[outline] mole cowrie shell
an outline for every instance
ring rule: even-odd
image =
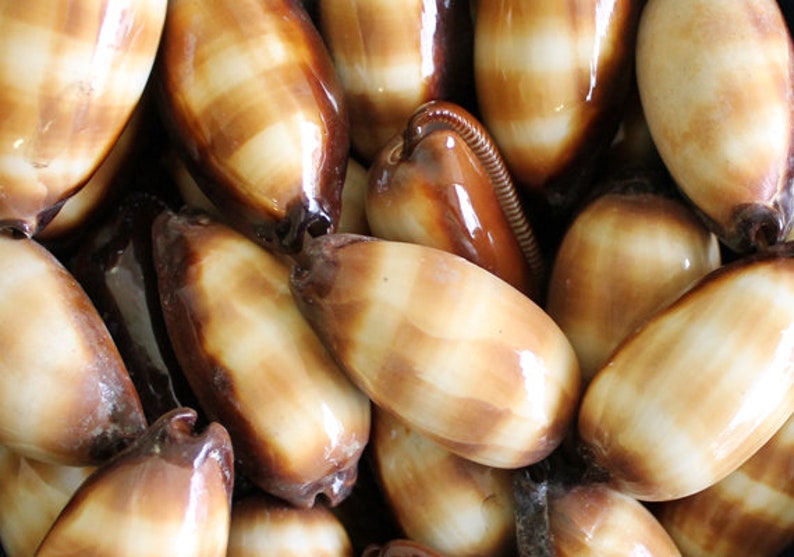
[[[38,557],[72,555],[77,547],[82,555],[125,557],[151,557],[167,555],[178,555],[186,557],[225,557],[228,542],[232,485],[234,480],[232,444],[225,429],[217,423],[210,423],[201,433],[195,430],[196,412],[190,408],[180,408],[163,415],[126,449],[98,468],[77,490],[53,524],[36,553]]]
[[[174,0],[169,3],[160,58],[161,113],[204,193],[239,229],[257,241],[280,251],[298,251],[306,233],[320,234],[337,228],[341,206],[341,197],[349,149],[347,110],[340,84],[324,42],[300,2],[285,0]]]
[[[736,261],[709,273],[675,302],[653,316],[618,347],[587,388],[582,399],[578,425],[581,439],[617,488],[641,500],[656,501],[676,499],[704,490],[734,471],[767,442],[792,414],[794,401],[794,244],[783,244],[778,248]]]
[[[59,514],[78,488],[95,470],[96,466],[67,466],[46,463],[24,457],[6,447],[0,446],[0,499],[3,503],[0,507],[0,538],[4,550],[9,557],[34,555],[37,548]]]
[[[792,189],[794,106],[794,52],[790,35],[777,3],[773,0],[649,0],[642,13],[638,35],[636,59],[638,87],[646,120],[658,152],[683,194],[687,196],[712,228],[731,249],[742,252],[782,241],[790,230],[794,216],[794,196]]]
[[[0,225],[32,236],[56,214],[61,204],[84,185],[112,148],[141,98],[155,59],[166,15],[166,0],[89,0],[78,2],[64,2],[59,0],[4,1],[0,2],[0,147]]]
[[[140,400],[121,356],[103,320],[86,293],[71,273],[48,251],[34,239],[0,235],[0,388],[0,443],[30,458],[66,465],[83,465],[96,464],[111,456],[144,430],[146,423]]]
[[[580,375],[574,351],[564,334],[542,309],[512,286],[462,257],[431,247],[345,234],[332,234],[311,239],[293,269],[291,283],[298,305],[340,365],[374,403],[458,455],[494,467],[517,468],[544,458],[560,443],[572,421],[579,397]]]

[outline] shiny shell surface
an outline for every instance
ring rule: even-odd
[[[579,434],[598,462],[611,476],[614,486],[641,500],[665,500],[681,498],[711,486],[738,468],[774,435],[794,410],[794,261],[789,244],[773,252],[737,261],[712,272],[671,305],[655,315],[619,346],[589,385],[583,397],[579,417]]]
[[[0,235],[0,355],[0,442],[28,457],[49,462],[70,465],[94,464],[106,459],[143,431],[146,424],[140,400],[116,346],[99,314],[86,294],[70,272],[48,251],[33,239]]]
[[[777,3],[772,0],[730,0],[717,3],[706,0],[650,0],[643,11],[637,40],[637,80],[646,120],[660,155],[683,193],[689,198],[728,245],[738,252],[782,241],[790,228],[794,210],[791,188],[792,144],[794,121],[794,52],[788,30]]]
[[[298,2],[282,0],[218,2],[214,0],[177,0],[170,2],[164,35],[161,77],[165,118],[173,127],[184,155],[201,178],[197,181],[209,198],[252,236],[277,249],[298,250],[307,230],[320,233],[336,227],[339,218],[341,194],[349,148],[348,125],[344,100],[329,54],[314,25]]]
[[[292,273],[292,289],[304,314],[347,374],[375,403],[455,453],[480,463],[505,468],[519,467],[543,458],[559,444],[571,421],[579,396],[579,369],[573,349],[558,327],[535,303],[502,280],[461,257],[427,246],[337,234],[313,238]]]
[[[347,496],[356,477],[358,460],[368,440],[370,423],[370,402],[339,369],[297,308],[289,288],[290,265],[234,230],[207,217],[165,212],[153,223],[154,256],[166,326],[179,362],[204,411],[227,428],[235,444],[235,455],[243,473],[263,490],[299,506],[312,506],[320,493],[335,505]]]
[[[76,2],[41,0],[22,2],[5,0],[0,3],[0,113],[3,119],[0,129],[0,226],[13,228],[27,235],[33,235],[54,215],[59,204],[83,186],[113,146],[138,102],[148,81],[160,40],[166,13],[166,0],[91,0]]]

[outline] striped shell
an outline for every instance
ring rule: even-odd
[[[628,94],[633,60],[635,32],[640,3],[633,1],[616,2],[559,0],[491,0],[477,3],[474,59],[476,90],[483,121],[496,140],[516,181],[536,191],[544,191],[555,206],[569,204],[578,193],[573,181],[563,179],[566,175],[587,174],[596,154],[608,145],[619,124],[623,102]]]
[[[546,457],[560,442],[571,423],[579,397],[580,374],[572,347],[557,326],[535,303],[505,282],[459,256],[431,247],[336,233],[312,239],[293,268],[292,289],[302,311],[348,376],[379,406],[454,453],[479,463],[504,468],[517,468]]]
[[[467,1],[455,0],[324,0],[319,4],[320,28],[327,43],[344,90],[350,117],[351,146],[364,161],[370,161],[392,136],[399,133],[414,110],[426,102],[435,99],[459,99],[461,91],[470,91],[472,31]]]
[[[737,470],[713,486],[689,497],[660,504],[656,511],[661,522],[685,554],[690,556],[727,557],[735,555],[752,555],[756,557],[775,557],[794,541],[794,422],[794,418],[790,418],[767,444]]]
[[[163,113],[175,132],[177,141],[207,196],[248,234],[275,249],[290,251],[299,250],[306,232],[318,234],[335,229],[338,223],[343,182],[349,148],[348,123],[342,92],[326,47],[305,11],[297,2],[286,0],[175,0],[169,3],[162,54]]]
[[[689,198],[725,243],[738,252],[782,241],[794,220],[794,198],[791,191],[794,147],[794,51],[787,27],[775,0],[649,0],[642,15],[637,44],[637,80],[646,119],[659,154],[683,193]]]
[[[27,235],[33,235],[54,216],[60,204],[83,186],[111,149],[139,101],[150,74],[160,40],[166,13],[166,0],[90,0],[66,3],[61,0],[2,0],[0,4],[0,113],[3,119],[0,128],[0,226],[13,228]]]
[[[232,446],[226,431],[216,423],[212,423],[202,432],[194,431],[196,416],[194,410],[183,408],[164,415],[127,449],[99,468],[78,489],[58,517],[36,553],[36,557],[54,557],[74,554],[77,547],[80,554],[98,557],[157,557],[165,555],[178,555],[186,557],[225,557],[229,531],[233,462]]]
[[[619,347],[597,374],[585,392],[579,413],[579,433],[597,461],[610,475],[614,486],[639,499],[660,501],[680,498],[707,488],[737,469],[774,435],[794,410],[794,245],[784,244],[780,249],[725,265],[707,276],[665,310],[656,314]]]

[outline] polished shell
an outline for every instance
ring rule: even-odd
[[[567,335],[577,352],[584,379],[589,381],[621,341],[655,311],[678,298],[693,282],[719,266],[721,259],[718,242],[686,204],[677,199],[651,192],[610,192],[589,203],[577,216],[564,235],[556,256],[549,284],[546,305],[549,314]]]
[[[794,263],[790,244],[767,255],[741,260],[712,272],[664,311],[657,313],[618,348],[586,389],[579,413],[579,434],[599,464],[610,474],[615,487],[642,500],[664,500],[680,498],[707,488],[737,469],[774,435],[794,410]]]
[[[746,251],[782,240],[790,228],[794,210],[791,188],[792,144],[794,121],[794,52],[786,24],[775,0],[731,0],[716,2],[705,0],[650,0],[643,11],[637,42],[637,79],[644,113],[655,144],[663,160],[682,191],[694,204],[726,243],[736,251]]]
[[[713,486],[692,496],[658,505],[657,513],[661,522],[685,554],[692,556],[727,557],[734,555],[746,555],[774,557],[780,555],[784,549],[794,542],[794,459],[794,418],[790,418],[767,444],[737,470]]]
[[[225,557],[229,531],[231,492],[233,480],[233,458],[231,442],[224,428],[213,422],[201,432],[194,430],[196,415],[193,410],[184,408],[165,414],[126,450],[101,467],[81,485],[58,517],[36,553],[38,557],[74,555],[77,547],[81,555],[124,557],[151,557],[169,555],[188,557]]]
[[[302,311],[349,376],[375,403],[458,455],[488,465],[512,469],[542,459],[559,444],[573,417],[579,395],[579,369],[573,349],[558,327],[537,305],[507,283],[461,257],[427,246],[338,234],[315,238],[308,244],[292,274],[292,288]]]
[[[515,521],[511,471],[481,465],[455,455],[386,412],[376,408],[373,417],[372,455],[379,482],[402,529],[409,538],[448,555],[463,556],[507,556],[515,554]]]
[[[462,99],[463,93],[471,90],[472,26],[468,11],[468,2],[457,0],[324,0],[319,3],[319,25],[328,46],[345,93],[350,117],[351,145],[359,157],[368,163],[389,140],[402,129],[413,111],[425,102],[435,99]]]
[[[0,233],[0,393],[0,442],[25,456],[49,462],[70,465],[94,464],[106,459],[143,431],[146,424],[140,400],[117,348],[102,319],[85,292],[72,275],[53,255],[33,239],[17,239]]]
[[[208,197],[248,234],[276,249],[291,251],[299,249],[307,231],[316,234],[335,229],[339,218],[341,194],[349,147],[347,116],[342,92],[326,47],[300,3],[287,0],[244,0],[226,1],[204,0],[177,0],[170,2],[161,53],[163,114],[176,132],[177,142]]]
[[[56,213],[59,204],[81,187],[100,164],[115,143],[141,96],[150,74],[161,37],[166,11],[166,0],[89,0],[78,2],[64,2],[60,0],[2,0],[0,4],[0,149],[0,226],[13,228],[27,235],[33,235]]]
[[[357,475],[357,464],[369,436],[370,402],[339,369],[297,308],[289,289],[289,265],[237,232],[206,217],[165,212],[155,221],[153,229],[155,263],[166,324],[177,358],[205,412],[227,428],[235,444],[235,454],[242,472],[263,490],[299,506],[312,506],[320,493],[335,505],[348,495]]]
[[[596,154],[608,145],[619,124],[623,102],[628,95],[634,51],[633,43],[640,2],[615,0],[607,1],[488,0],[477,2],[474,63],[477,97],[485,125],[493,135],[517,181],[536,191],[545,191],[554,205],[571,203],[578,192],[570,178],[576,174],[587,174]]]

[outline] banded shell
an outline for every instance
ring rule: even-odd
[[[79,487],[95,470],[94,466],[73,467],[46,463],[26,458],[7,448],[0,446],[0,499],[3,503],[0,507],[0,539],[8,557],[32,556],[57,517]]]
[[[429,100],[442,99],[463,102],[462,92],[471,91],[472,27],[467,2],[459,0],[405,0],[398,3],[387,0],[323,0],[319,5],[319,25],[335,64],[349,109],[351,142],[354,151],[366,162],[370,162],[392,136],[399,133],[414,110]]]
[[[333,234],[311,239],[292,271],[291,287],[301,310],[340,365],[374,403],[456,454],[482,464],[513,469],[544,458],[561,442],[578,403],[580,379],[575,355],[569,341],[543,310],[506,282],[457,255],[424,246],[344,234]]]
[[[112,455],[144,430],[146,424],[140,400],[116,346],[99,314],[89,298],[70,272],[48,251],[33,239],[19,239],[0,234],[0,348],[0,443],[29,458],[67,465],[97,464]]]
[[[555,557],[623,557],[629,555],[644,555],[676,557],[681,555],[673,540],[649,510],[637,500],[606,485],[595,483],[574,486],[550,497],[549,506],[549,529]]]
[[[794,418],[789,418],[785,425],[749,460],[737,470],[713,486],[689,497],[660,504],[656,510],[659,520],[679,546],[684,554],[694,556],[725,557],[735,555],[746,555],[775,557],[794,541],[794,469],[791,464],[794,453]]]
[[[178,361],[206,414],[226,426],[235,445],[235,454],[241,473],[265,491],[298,506],[312,506],[319,494],[335,505],[348,495],[357,475],[357,463],[368,440],[370,425],[370,401],[344,375],[299,312],[289,288],[290,265],[232,229],[204,216],[163,212],[153,223],[154,257],[165,321]]]
[[[515,510],[513,500],[511,471],[484,466],[459,457],[404,424],[395,417],[375,407],[373,416],[372,455],[379,482],[403,531],[409,538],[448,555],[463,556],[502,556],[515,555]]]
[[[149,77],[159,44],[166,14],[166,0],[90,0],[79,2],[63,2],[59,0],[33,0],[25,2],[6,0],[0,3],[0,110],[4,122],[0,129],[0,227],[11,228],[28,236],[36,234],[57,212],[60,204],[82,187],[110,151],[139,101]]]
[[[578,213],[563,237],[553,266],[546,302],[546,310],[566,334],[576,350],[584,381],[589,382],[620,342],[655,311],[678,298],[693,282],[720,266],[721,258],[718,240],[683,201],[655,189],[660,183],[653,175],[633,174],[623,178],[615,178],[609,182],[613,189],[595,198]]]
[[[790,229],[794,215],[792,184],[794,109],[794,52],[789,32],[775,0],[732,0],[716,3],[706,0],[649,0],[642,15],[637,44],[637,80],[646,119],[659,154],[683,193],[692,201],[706,221],[732,250],[744,252],[783,240]]]
[[[342,524],[328,508],[318,504],[311,508],[298,508],[277,500],[271,499],[260,494],[254,494],[235,501],[232,508],[231,524],[226,557],[259,557],[265,555],[277,555],[287,557],[354,557],[350,540]]]
[[[794,244],[786,244],[763,255],[748,257],[714,270],[663,311],[657,313],[621,344],[587,387],[580,407],[579,434],[597,462],[608,472],[615,487],[641,500],[657,501],[677,499],[708,488],[738,468],[774,435],[794,409]]]
[[[343,182],[349,148],[347,115],[342,92],[330,56],[316,28],[299,2],[284,0],[200,0],[177,0],[170,2],[161,53],[162,113],[175,132],[176,140],[206,195],[248,235],[276,250],[298,251],[306,233],[319,234],[334,230],[338,223]]]
[[[477,3],[474,65],[477,96],[484,123],[494,137],[516,181],[534,192],[542,192],[554,207],[570,205],[580,194],[598,154],[608,146],[620,122],[623,104],[628,95],[634,59],[634,40],[641,2],[598,1],[494,0]]]
[[[36,553],[38,557],[72,555],[78,547],[81,554],[98,556],[131,557],[150,557],[166,555],[205,557],[224,557],[228,541],[233,470],[233,457],[231,443],[225,430],[218,423],[211,423],[202,433],[194,430],[196,416],[194,410],[183,408],[165,414],[128,448],[103,465],[81,485],[58,517]]]
[[[545,276],[545,263],[531,226],[523,210],[512,180],[494,143],[482,125],[463,107],[448,102],[432,101],[416,109],[402,134],[395,135],[369,167],[369,185],[366,198],[366,214],[373,234],[383,239],[418,243],[455,253],[490,271],[534,299],[538,299]]]

